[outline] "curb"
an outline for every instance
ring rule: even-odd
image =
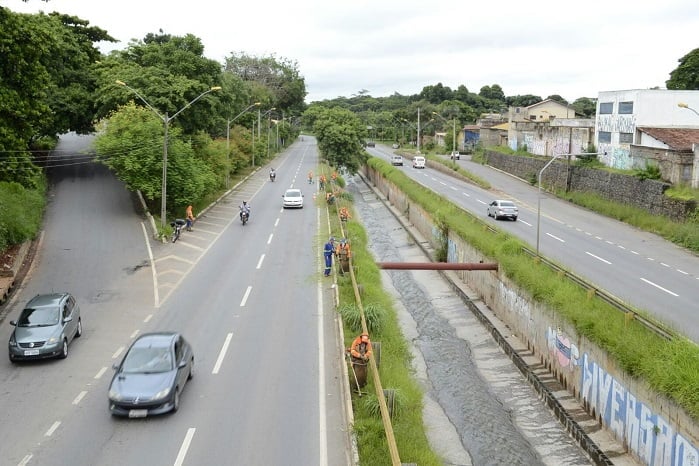
[[[9,271],[9,276],[4,276],[0,277],[0,305],[4,304],[15,286],[15,278],[28,253],[31,243],[30,241],[22,243],[13,265]]]

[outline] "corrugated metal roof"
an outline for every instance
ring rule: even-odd
[[[664,143],[669,146],[670,149],[683,151],[692,149],[692,144],[699,144],[699,128],[685,128],[669,127],[665,128],[647,127],[638,127],[637,129]]]

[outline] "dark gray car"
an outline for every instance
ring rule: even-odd
[[[47,358],[55,357],[64,358],[68,357],[68,346],[76,337],[80,337],[82,333],[82,327],[80,309],[74,297],[68,293],[38,294],[29,301],[21,313],[18,320],[10,322],[15,328],[10,337],[8,344],[10,361],[14,362],[20,360]]]
[[[134,418],[143,417],[179,410],[180,395],[187,381],[191,379],[194,361],[193,353],[190,345],[179,333],[171,332],[144,333],[133,342],[120,364],[113,367],[116,371],[112,379],[108,394],[110,412],[114,415]]]

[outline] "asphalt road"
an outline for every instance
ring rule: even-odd
[[[8,320],[15,318],[24,303],[36,293],[52,290],[69,290],[77,296],[83,316],[84,335],[71,345],[68,359],[12,365],[5,357],[0,362],[0,437],[2,441],[2,464],[76,465],[289,464],[348,465],[350,452],[341,386],[341,346],[337,344],[337,327],[328,292],[332,282],[320,278],[320,210],[315,208],[311,187],[305,184],[306,173],[318,163],[313,141],[298,142],[276,161],[277,182],[269,183],[266,172],[259,172],[223,201],[199,216],[193,232],[184,232],[177,243],[152,243],[129,194],[107,171],[94,164],[73,165],[53,172],[54,185],[46,219],[43,240],[34,268],[10,304]],[[181,331],[193,346],[195,357],[194,379],[185,387],[177,414],[142,420],[114,419],[107,411],[107,389],[112,373],[111,365],[118,361],[134,337],[142,332],[167,329]],[[281,209],[281,193],[292,184],[304,188],[308,207],[295,211]],[[249,224],[241,226],[237,206],[244,199],[250,200],[253,210]],[[81,137],[63,139],[62,150],[77,150],[88,142]],[[12,326],[0,326],[0,340],[7,342]]]
[[[433,169],[413,169],[407,158],[402,169],[404,173],[431,189],[445,196],[464,209],[482,217],[484,221],[518,237],[536,250],[538,232],[540,253],[636,308],[647,312],[699,343],[699,323],[695,316],[699,294],[699,261],[695,255],[659,237],[542,193],[540,205],[538,188],[504,173],[465,159],[456,162],[463,168],[488,181],[492,186],[491,190],[486,190]],[[505,220],[497,221],[485,215],[488,203],[497,198],[513,199],[519,207],[519,219],[515,222]],[[378,144],[370,153],[388,160],[395,150]]]

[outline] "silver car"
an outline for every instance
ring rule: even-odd
[[[296,189],[292,188],[285,191],[282,197],[283,199],[283,208],[303,208],[303,195],[300,189]]]
[[[493,200],[489,205],[487,211],[487,215],[497,220],[501,218],[510,218],[515,221],[517,220],[518,216],[518,209],[514,202],[507,200]]]
[[[10,361],[14,362],[20,360],[48,358],[57,357],[65,359],[68,355],[68,346],[76,337],[80,337],[82,333],[82,327],[80,309],[74,297],[68,293],[38,294],[29,301],[21,313],[18,320],[10,322],[15,328],[10,337],[8,344]]]

